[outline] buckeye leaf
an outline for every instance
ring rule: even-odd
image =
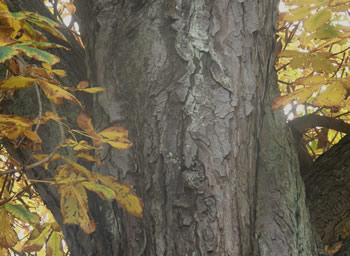
[[[4,207],[1,207],[0,210],[0,247],[7,248],[11,248],[15,246],[18,240],[16,232],[13,229],[10,223],[7,212]]]
[[[41,88],[44,92],[47,97],[52,101],[57,104],[62,104],[62,99],[65,99],[71,101],[82,108],[83,108],[82,104],[79,102],[77,98],[68,92],[61,88],[53,84],[43,80],[39,80],[38,83]]]
[[[103,199],[106,200],[110,200],[115,198],[115,192],[111,189],[103,185],[98,184],[90,182],[82,182],[81,184],[87,189],[96,193]]]
[[[0,91],[13,91],[30,87],[33,85],[36,80],[36,79],[29,77],[17,76],[13,76],[9,78],[10,79],[0,81]]]
[[[324,8],[326,9],[323,9],[310,16],[309,18],[305,20],[304,25],[305,30],[311,32],[317,29],[322,26],[330,20],[332,16],[332,11],[328,8]]]
[[[21,205],[9,203],[6,203],[4,207],[5,207],[6,211],[10,213],[15,217],[21,220],[26,223],[33,223],[31,224],[39,223],[39,219],[38,216],[32,213],[24,207]]]
[[[25,45],[25,43],[19,43],[21,44],[16,44],[11,47],[15,49],[15,50],[23,52],[23,53],[29,57],[36,59],[36,60],[45,62],[50,64],[53,65],[59,62],[60,60],[60,58],[54,55],[42,50]]]

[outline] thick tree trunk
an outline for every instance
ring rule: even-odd
[[[101,219],[110,221],[103,227],[109,235],[109,255],[316,255],[314,243],[305,206],[303,186],[299,173],[297,159],[281,112],[271,112],[271,100],[276,94],[276,82],[273,67],[274,32],[277,14],[277,1],[211,1],[207,0],[185,1],[101,1],[76,1],[80,17],[83,35],[87,48],[92,78],[96,85],[105,86],[106,92],[97,97],[94,116],[97,126],[102,129],[112,124],[121,124],[129,130],[134,146],[129,152],[119,152],[106,147],[103,158],[106,167],[101,172],[118,176],[120,180],[133,184],[144,202],[144,217],[140,221],[113,207],[104,209]]]
[[[86,46],[90,78],[93,85],[105,87],[106,91],[96,98],[93,104],[95,127],[103,129],[111,125],[121,125],[128,129],[134,145],[130,151],[122,152],[106,147],[102,156],[105,166],[95,171],[116,176],[122,181],[135,186],[138,195],[142,197],[144,204],[144,218],[137,219],[127,214],[114,203],[101,201],[92,195],[91,210],[98,224],[95,234],[86,237],[76,226],[61,225],[72,255],[308,255],[317,255],[315,244],[305,204],[305,196],[296,154],[282,112],[271,112],[272,98],[278,93],[274,69],[274,34],[276,23],[278,2],[274,0],[255,1],[251,0],[230,1],[226,0],[165,0],[141,1],[75,0]],[[56,193],[41,186],[41,194],[60,222]]]
[[[307,203],[309,207],[313,225],[320,236],[324,246],[329,246],[330,249],[334,248],[341,242],[345,244],[342,249],[337,255],[348,255],[350,246],[350,204],[349,200],[350,190],[350,159],[349,155],[350,149],[350,135],[346,135],[342,140],[321,156],[316,161],[312,168],[304,176],[307,194]]]

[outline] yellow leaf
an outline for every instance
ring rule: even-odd
[[[304,25],[305,30],[311,32],[315,30],[323,25],[330,20],[332,16],[332,12],[328,7],[317,12],[305,20]]]
[[[48,168],[49,164],[55,161],[56,161],[61,158],[61,155],[60,155],[56,153],[50,160],[50,161],[47,162],[43,164],[44,169],[48,170]],[[39,161],[43,159],[49,155],[46,154],[37,154],[33,156],[37,161]]]
[[[0,114],[0,123],[13,123],[18,126],[20,126],[25,128],[29,127],[28,128],[32,127],[33,123],[31,120],[25,117],[21,117],[13,115],[4,115]]]
[[[111,139],[127,138],[128,136],[128,131],[122,127],[121,127],[113,126],[115,127],[110,127],[106,129],[101,132],[99,132],[99,135],[103,136],[104,138]]]
[[[33,132],[34,131],[28,130],[30,129],[25,129],[23,132],[25,136],[31,140],[36,143],[42,143],[42,141],[38,134]]]
[[[111,145],[113,147],[117,149],[124,150],[129,149],[132,145],[132,143],[127,139],[128,135],[128,131],[125,129],[121,127],[111,127],[106,129],[99,133],[97,134],[105,138],[100,141]]]
[[[62,99],[65,99],[71,101],[82,108],[83,108],[82,104],[79,102],[77,98],[68,92],[61,88],[53,84],[43,80],[40,80],[38,81],[40,86],[48,98],[52,101],[57,104],[62,104]]]
[[[312,103],[313,103],[313,105],[322,107],[325,106],[330,107],[334,106],[338,106],[344,99],[346,94],[346,90],[342,85],[342,84],[337,82],[327,86],[326,90],[320,93],[315,99]]]
[[[294,100],[295,100],[299,103],[305,103],[312,95],[315,92],[322,86],[320,85],[314,85],[316,86],[312,86],[300,89],[296,91],[283,96],[280,96],[274,99],[274,103],[272,107],[272,110],[274,110],[286,105],[290,102]]]
[[[290,65],[291,68],[296,69],[300,68],[304,69],[310,66],[310,64],[311,60],[309,56],[299,56],[295,57],[291,60]]]
[[[116,196],[115,192],[111,189],[103,185],[98,184],[90,182],[82,182],[81,184],[87,189],[96,193],[103,199],[106,200],[110,200],[115,198]]]
[[[114,148],[121,150],[125,150],[129,149],[132,145],[132,144],[129,140],[125,139],[119,139],[115,141],[109,140],[103,140],[103,142],[105,142],[112,146]]]
[[[324,85],[328,83],[328,82],[332,80],[333,79],[326,76],[320,75],[311,75],[307,77],[298,78],[293,84],[304,85]]]
[[[76,144],[73,148],[73,150],[77,152],[80,151],[87,151],[94,150],[98,149],[98,148],[91,146],[87,141],[83,140],[80,140],[82,141],[78,141],[80,142]]]
[[[99,157],[101,156],[97,155],[90,155],[87,153],[81,152],[75,155],[73,155],[73,157],[80,158],[81,158],[87,161],[94,162],[98,165],[102,165],[102,162],[101,164]]]
[[[52,233],[47,244],[47,255],[50,256],[63,256],[64,254],[62,246],[62,239],[59,233],[57,232],[52,232]]]
[[[80,226],[87,235],[95,231],[96,227],[95,223],[89,215],[88,210],[88,204],[86,191],[80,183],[77,183],[73,185],[71,184],[67,184],[59,186],[59,192],[61,196],[61,209],[65,224],[76,224]]]
[[[11,248],[16,245],[16,244],[18,240],[16,232],[13,229],[11,225],[6,211],[4,208],[5,207],[0,207],[0,247],[7,248]]]
[[[314,71],[321,73],[330,73],[336,70],[336,66],[333,66],[332,62],[330,59],[330,54],[326,53],[320,53],[312,56],[311,60],[312,66]]]
[[[53,69],[52,72],[53,73],[61,77],[66,77],[67,75],[66,71],[59,69]]]
[[[302,20],[307,17],[310,13],[311,11],[309,6],[301,6],[303,7],[296,8],[291,10],[287,13],[282,14],[284,15],[283,17],[285,21],[293,22],[297,21]]]
[[[87,178],[88,178],[89,181],[94,181],[95,179],[92,172],[91,172],[83,166],[79,164],[64,157],[61,157],[66,163],[70,165],[70,166],[77,175],[82,175]]]
[[[36,230],[33,231],[29,239],[26,243],[24,249],[24,250],[28,252],[32,252],[39,251],[44,245],[49,234],[50,228],[51,230],[50,226],[46,226],[43,230],[39,232]]]
[[[6,80],[2,80],[0,83],[0,90],[3,91],[13,91],[30,87],[33,85],[36,80],[36,79],[28,77],[17,76],[13,76]]]
[[[105,176],[100,174],[96,174],[97,178],[101,181],[102,184],[110,188],[115,191],[116,195],[115,199],[116,199],[121,206],[133,216],[141,218],[143,214],[143,204],[140,198],[139,198],[135,195],[134,191],[131,186],[121,184],[115,181],[115,178],[110,176]]]

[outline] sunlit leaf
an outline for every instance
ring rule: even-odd
[[[313,31],[317,29],[323,25],[330,20],[332,16],[332,11],[328,8],[324,8],[326,9],[323,9],[310,16],[309,18],[305,20],[304,25],[305,30],[309,31]]]
[[[316,35],[321,39],[327,39],[334,38],[340,34],[339,30],[334,26],[333,26],[330,24],[324,24],[324,25],[318,28],[316,32]]]
[[[48,237],[51,227],[48,225],[43,230],[39,232],[36,230],[34,230],[25,245],[24,250],[28,252],[33,252],[38,251],[45,245],[47,237]]]
[[[284,20],[291,22],[296,22],[294,21],[302,20],[308,16],[309,14],[310,16],[310,7],[308,6],[304,6],[291,10],[290,11],[290,12],[284,14],[283,16]]]
[[[63,256],[65,255],[63,251],[62,243],[62,239],[59,233],[57,232],[52,232],[47,244],[47,255],[50,256]]]
[[[313,86],[304,88],[283,96],[280,96],[274,99],[274,104],[272,107],[273,111],[274,110],[286,105],[292,101],[295,100],[299,103],[305,103],[312,95],[315,92],[322,86],[320,85],[315,85],[317,86]]]
[[[346,89],[339,83],[333,83],[326,88],[326,90],[318,95],[313,102],[314,105],[322,107],[325,106],[336,106],[340,104],[340,102],[344,100],[346,93]]]

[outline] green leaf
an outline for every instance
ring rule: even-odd
[[[337,37],[340,33],[335,27],[330,24],[325,24],[317,29],[316,34],[320,39],[328,39]]]
[[[315,30],[322,26],[330,20],[332,16],[332,12],[329,8],[325,8],[325,9],[319,11],[314,14],[307,19],[305,20],[304,25],[305,30],[306,30],[310,32]]]
[[[45,42],[39,42],[31,41],[27,41],[20,44],[23,45],[28,46],[40,49],[58,48],[62,48],[67,50],[69,49],[61,45],[53,43]]]
[[[36,25],[42,29],[48,32],[54,36],[67,42],[68,42],[64,35],[58,30],[57,31],[56,27],[60,27],[60,25],[52,20],[47,18],[47,17],[40,15],[36,13],[31,13],[27,12],[27,13],[29,16],[30,17],[26,20]]]
[[[111,200],[115,198],[115,192],[111,189],[103,185],[98,184],[90,182],[82,182],[82,184],[85,188],[98,194],[102,199],[107,200]]]
[[[0,63],[4,63],[6,61],[10,59],[14,56],[17,55],[17,51],[11,47],[9,46],[3,46],[5,47],[0,47]]]
[[[21,205],[16,204],[6,203],[5,206],[6,211],[12,214],[12,215],[26,223],[30,223],[34,224],[39,223],[39,219],[38,216],[32,213]]]
[[[60,61],[60,58],[54,55],[42,50],[27,46],[22,43],[20,44],[16,44],[11,47],[22,52],[28,56],[29,57],[31,57],[37,60],[45,62],[51,65],[53,65]]]

